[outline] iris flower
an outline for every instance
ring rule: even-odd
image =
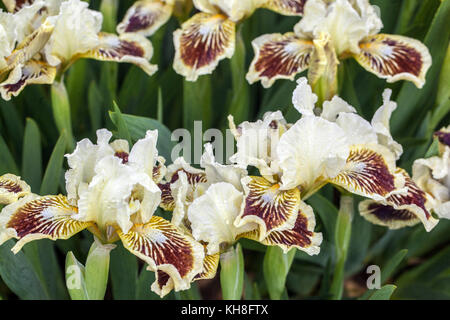
[[[431,65],[431,57],[427,48],[420,41],[403,36],[379,33],[383,25],[374,8],[367,0],[337,0],[333,1],[317,0],[306,0],[301,21],[295,26],[294,31],[283,34],[276,33],[263,35],[255,39],[252,43],[255,55],[246,78],[251,84],[259,80],[265,88],[269,87],[278,79],[288,79],[293,80],[296,74],[308,69],[308,78],[315,92],[326,89],[325,100],[332,98],[337,89],[337,67],[340,60],[352,57],[366,70],[390,82],[401,80],[411,80],[419,89],[424,85],[426,72]]]
[[[249,199],[245,194],[245,185],[242,183],[248,181],[247,170],[238,165],[223,165],[215,162],[212,145],[206,144],[204,154],[201,159],[201,166],[205,169],[197,169],[190,166],[181,158],[177,159],[168,169],[165,183],[159,184],[163,194],[161,205],[165,210],[173,210],[172,223],[192,235],[194,239],[205,246],[204,271],[197,279],[209,279],[215,276],[218,266],[220,256],[228,251],[235,242],[242,238],[254,240],[269,246],[278,246],[286,252],[293,248],[297,248],[311,255],[319,254],[323,234],[314,232],[315,220],[311,207],[305,204],[294,204],[288,209],[292,211],[291,221],[282,225],[275,226],[262,235],[260,231],[260,225],[253,221],[237,225],[239,217]]]
[[[414,162],[413,167],[413,174],[412,179],[416,186],[420,187],[420,193],[425,200],[425,206],[431,211],[435,212],[439,218],[443,218],[450,219],[450,177],[449,173],[450,167],[450,127],[446,127],[435,133],[435,137],[439,140],[439,155],[424,159],[419,159]],[[404,218],[404,221],[420,208],[410,208],[406,210],[402,207],[398,208],[393,205],[382,205],[372,202],[364,202],[360,204],[360,211],[369,216],[374,212],[378,211]],[[397,222],[395,227],[402,227],[403,221]]]
[[[154,214],[161,200],[161,192],[157,185],[161,180],[165,172],[164,159],[159,156],[156,147],[158,131],[148,131],[144,138],[136,142],[130,152],[128,142],[119,139],[109,144],[112,134],[103,128],[97,132],[97,145],[86,139],[79,142],[74,152],[67,156],[69,168],[65,175],[67,195],[51,195],[41,196],[31,193],[29,186],[18,177],[9,174],[0,177],[0,203],[7,204],[0,213],[0,244],[12,238],[19,239],[12,250],[15,254],[28,242],[45,238],[53,240],[69,238],[84,229],[88,229],[104,244],[116,242],[120,240],[125,248],[148,264],[148,270],[156,272],[156,279],[151,289],[162,296],[172,289],[179,290],[188,289],[193,279],[203,271],[204,248],[187,233],[164,219]]]
[[[103,18],[100,12],[88,9],[88,3],[78,0],[38,0],[25,2],[21,1],[5,1],[6,6],[12,13],[0,12],[0,31],[0,41],[4,43],[2,55],[2,66],[0,73],[5,78],[0,84],[0,89],[3,99],[8,100],[13,96],[17,96],[28,84],[51,84],[79,58],[90,58],[103,61],[126,62],[136,64],[150,75],[157,71],[157,66],[151,65],[149,61],[153,54],[153,49],[149,40],[140,35],[132,33],[118,35],[100,32]]]
[[[117,27],[117,31],[119,34],[126,33],[137,33],[147,37],[152,35],[174,15],[178,16],[183,15],[186,11],[190,11],[192,7],[192,0],[143,0],[141,1],[136,1],[127,11],[121,23]]]
[[[174,31],[174,44],[176,51],[175,58],[173,66],[176,72],[182,75],[189,81],[196,81],[198,76],[212,73],[222,59],[232,57],[235,49],[236,24],[248,17],[258,8],[264,7],[288,15],[298,15],[302,12],[304,0],[194,0],[194,6],[201,12],[196,14],[188,20],[182,24],[181,29]]]
[[[244,122],[236,128],[230,116],[230,126],[237,140],[237,153],[230,159],[238,165],[258,167],[261,176],[250,176],[244,179],[245,205],[237,219],[236,227],[252,221],[260,225],[259,236],[263,237],[272,230],[294,222],[299,209],[309,207],[303,201],[329,182],[342,190],[371,199],[380,204],[393,206],[398,209],[410,210],[410,216],[397,215],[393,212],[373,211],[368,214],[361,212],[370,221],[389,226],[410,225],[422,222],[428,232],[438,223],[430,214],[426,201],[425,193],[413,182],[405,171],[396,167],[396,162],[402,151],[401,146],[392,139],[389,130],[389,118],[396,105],[390,98],[390,90],[385,91],[383,104],[378,110],[370,123],[355,113],[355,109],[337,96],[325,102],[321,108],[316,108],[315,104],[318,98],[312,91],[305,78],[300,78],[293,96],[293,104],[303,117],[294,124],[287,124],[279,112],[267,113],[262,121],[252,122]]]

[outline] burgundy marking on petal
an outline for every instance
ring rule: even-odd
[[[124,164],[128,163],[128,159],[129,155],[127,152],[117,152],[113,155],[121,159],[123,164]]]
[[[290,230],[278,231],[274,231],[269,234],[263,241],[270,244],[280,244],[288,246],[294,246],[307,247],[312,244],[311,238],[314,233],[308,230],[308,221],[306,217],[300,212],[299,212],[294,228]]]
[[[170,275],[160,270],[157,271],[158,284],[161,290],[166,284],[167,284],[170,278]]]
[[[413,47],[405,43],[392,39],[385,39],[381,41],[378,36],[374,36],[365,41],[360,44],[364,57],[369,61],[372,68],[376,71],[384,75],[394,76],[401,73],[409,73],[419,77],[423,66],[422,54]],[[391,53],[385,53],[389,51]]]
[[[114,47],[108,48],[99,48],[99,54],[104,57],[114,59],[120,59],[125,56],[143,57],[145,54],[143,48],[137,45],[133,42],[122,40],[120,40],[119,45]]]
[[[5,181],[0,181],[0,188],[6,189],[8,192],[15,193],[19,193],[24,190],[22,188],[19,184],[16,184],[11,181],[8,181],[4,180]]]
[[[380,221],[398,221],[396,220],[405,221],[414,220],[418,218],[414,214],[407,210],[395,210],[392,206],[384,205],[374,202],[368,206],[368,209],[372,215],[376,216]]]
[[[450,132],[438,131],[433,134],[438,138],[439,142],[447,146],[450,146]]]
[[[370,149],[359,149],[355,150],[351,150],[347,162],[356,165],[360,165],[365,166],[361,169],[345,171],[337,176],[334,180],[340,182],[344,185],[371,194],[377,194],[383,196],[395,190],[394,176],[390,172],[382,156]]]
[[[184,64],[192,68],[199,69],[212,63],[217,60],[217,58],[224,54],[226,49],[234,37],[234,33],[229,30],[229,26],[226,24],[228,21],[225,16],[217,15],[210,18],[218,20],[213,27],[212,22],[205,21],[204,23],[192,23],[185,31],[184,29],[180,39],[180,57]],[[206,35],[203,28],[211,28]],[[208,23],[209,25],[205,27]]]
[[[259,74],[260,77],[266,77],[269,79],[279,76],[290,76],[304,69],[309,63],[311,57],[312,47],[312,41],[311,44],[311,50],[303,50],[296,52],[288,49],[288,46],[293,44],[296,39],[295,37],[289,37],[281,41],[274,41],[265,43],[260,49],[259,56],[255,64],[255,69]]]
[[[169,181],[168,183],[158,184],[159,189],[160,187],[161,193],[161,200],[160,205],[164,210],[169,211],[173,211],[175,207],[175,201],[172,194],[170,184],[171,184]]]
[[[288,12],[292,12],[294,14],[303,14],[305,5],[307,0],[269,0],[268,7],[274,10],[278,7],[280,9],[276,11]]]
[[[426,195],[424,191],[420,189],[410,177],[407,173],[402,170],[402,172],[405,177],[405,187],[407,187],[408,191],[406,195],[394,194],[388,197],[387,201],[395,205],[399,206],[406,205],[410,205],[414,204],[421,208],[424,212],[427,219],[431,218],[431,215],[425,206],[426,200]]]
[[[157,15],[148,15],[144,13],[142,13],[142,6],[137,6],[135,10],[135,12],[129,19],[128,23],[126,27],[125,32],[134,32],[147,29],[150,26],[154,24],[157,19]]]
[[[279,185],[277,184],[273,185],[263,178],[259,177],[252,177],[252,180],[248,184],[249,192],[245,199],[245,208],[242,217],[251,216],[256,216],[263,220],[266,226],[267,232],[286,223],[289,219],[298,209],[300,198],[299,189],[294,189],[285,191],[279,190]]]

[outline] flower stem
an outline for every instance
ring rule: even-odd
[[[242,295],[243,290],[244,278],[244,261],[242,249],[239,243],[235,248],[231,248],[226,252],[221,255],[220,260],[221,270],[220,275],[220,279],[222,290],[222,295],[224,300],[240,300]]]
[[[343,286],[345,271],[345,266],[351,235],[351,228],[354,211],[353,202],[353,197],[351,196],[342,194],[340,201],[340,208],[336,222],[335,233],[336,263],[330,291],[332,295],[332,300],[341,300],[343,293]]]

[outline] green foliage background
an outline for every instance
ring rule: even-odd
[[[172,33],[180,24],[174,17],[151,38],[155,51],[152,62],[159,65],[159,71],[151,78],[135,66],[79,60],[64,77],[69,96],[71,124],[55,121],[52,105],[52,94],[49,86],[30,86],[18,97],[9,102],[0,100],[0,174],[9,173],[18,174],[32,186],[32,191],[41,194],[64,193],[64,154],[73,151],[74,142],[86,138],[95,139],[95,130],[104,127],[114,130],[116,136],[134,141],[144,136],[147,129],[158,129],[160,138],[158,149],[168,160],[173,143],[169,140],[171,131],[181,127],[192,129],[194,120],[203,120],[203,128],[227,128],[226,116],[231,112],[237,121],[258,119],[268,110],[281,110],[291,123],[300,117],[291,104],[291,95],[296,82],[279,81],[268,90],[258,85],[247,85],[245,75],[253,55],[250,41],[262,34],[291,31],[298,18],[281,16],[267,10],[260,9],[240,26],[236,53],[232,59],[221,62],[214,74],[202,77],[195,83],[186,82],[171,69],[174,53]],[[432,132],[450,122],[450,60],[448,51],[450,31],[450,0],[371,0],[372,4],[380,6],[384,27],[382,32],[409,36],[423,41],[429,48],[434,61],[422,91],[406,81],[390,84],[364,71],[356,62],[349,60],[342,62],[339,69],[340,96],[357,108],[359,113],[369,120],[381,103],[381,92],[388,86],[399,106],[391,122],[391,130],[405,150],[399,165],[410,171],[413,160],[424,156],[430,147]],[[443,220],[428,234],[421,225],[394,231],[372,225],[359,216],[356,204],[348,255],[345,265],[345,299],[388,299],[450,299],[450,221]],[[335,260],[337,205],[333,189],[327,187],[307,201],[314,209],[318,222],[317,229],[325,234],[320,255],[311,257],[299,251],[286,256],[251,241],[241,241],[245,258],[244,299],[274,298],[291,299],[329,299]],[[52,242],[47,240],[30,243],[16,255],[11,254],[12,240],[0,247],[0,297],[4,299],[69,299],[64,280],[64,261],[67,251],[73,251],[78,260],[84,261],[93,238],[87,231],[69,240]],[[154,278],[135,257],[120,246],[112,252],[107,299],[160,299],[149,289]],[[214,280],[202,285],[195,284],[190,291],[170,294],[167,299],[220,298],[219,276]],[[367,265],[378,264],[382,271],[382,282],[388,285],[377,291],[364,292]],[[119,22],[133,1],[121,0],[117,16]],[[114,31],[113,19],[104,24],[105,31]],[[91,0],[90,8],[100,9],[100,0]]]

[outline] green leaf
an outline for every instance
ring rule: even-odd
[[[385,285],[373,293],[373,295],[368,299],[371,300],[389,300],[394,291],[397,287],[394,285]]]
[[[146,130],[158,130],[158,138],[157,147],[159,154],[163,156],[167,160],[171,159],[171,154],[174,144],[171,140],[171,133],[169,129],[158,121],[154,119],[125,114],[121,114],[121,118],[124,124],[129,130],[130,136],[133,141],[136,141],[145,137]],[[110,115],[113,122],[118,127],[118,118],[117,113],[111,111]]]
[[[135,256],[119,244],[117,248],[111,252],[111,264],[110,269],[113,298],[119,300],[131,300],[136,298],[136,287],[138,276],[138,262]]]
[[[14,174],[18,174],[19,171],[17,167],[13,157],[10,152],[8,147],[5,142],[2,136],[0,136],[0,174],[10,173]]]
[[[89,116],[92,130],[97,130],[101,128],[102,124],[102,120],[103,114],[102,116],[103,109],[102,111],[103,98],[101,94],[95,81],[92,81],[89,86],[88,93],[88,102]]]
[[[66,267],[65,271],[66,279],[66,285],[68,289],[70,296],[72,300],[89,300],[89,296],[86,288],[85,275],[85,267],[79,262],[71,251],[66,255]]]
[[[31,190],[39,190],[41,185],[42,175],[42,165],[41,142],[40,132],[38,127],[36,123],[33,119],[27,118],[26,123],[24,138],[22,160],[22,179],[28,183],[31,187]]]
[[[220,281],[222,289],[222,295],[224,300],[240,300],[242,296],[243,292],[244,278],[244,259],[242,249],[240,244],[238,243],[235,248],[230,248],[230,250],[222,254],[221,253],[220,262],[221,267],[220,276]]]
[[[285,289],[286,279],[288,274],[296,252],[295,248],[290,250],[288,253],[284,254],[282,249],[276,246],[268,247],[265,255],[263,265],[264,276],[270,298],[273,300],[280,300]]]
[[[152,284],[155,280],[155,276],[154,272],[151,272],[146,270],[146,266],[144,266],[141,271],[137,282],[136,291],[136,299],[139,300],[160,300],[161,298],[153,292],[150,289],[150,288]]]
[[[113,104],[113,112],[111,111],[109,112],[110,116],[111,119],[116,126],[118,130],[118,137],[122,139],[124,139],[128,141],[131,146],[132,143],[131,136],[127,125],[121,112],[118,106],[114,101]]]
[[[410,135],[421,121],[427,110],[431,107],[435,97],[435,89],[439,80],[441,68],[448,46],[448,40],[450,36],[450,1],[442,1],[434,18],[431,26],[425,38],[424,43],[429,49],[433,59],[433,63],[426,76],[426,83],[423,88],[419,90],[412,83],[404,83],[400,92],[397,98],[398,108],[394,113],[391,122],[392,126],[392,130],[395,136],[406,136]]]
[[[102,245],[96,238],[91,247],[87,258],[85,270],[85,276],[87,293],[90,300],[101,300],[104,298],[107,286],[108,280],[110,260],[110,252],[117,246],[109,244]]]
[[[211,124],[212,108],[212,100],[211,77],[207,74],[206,76],[202,76],[195,82],[184,80],[183,85],[183,127],[187,129],[193,134],[194,121],[202,121],[203,128],[209,128]]]
[[[40,195],[51,195],[57,193],[61,175],[63,171],[63,166],[64,156],[67,144],[67,140],[65,131],[62,132],[54,148],[45,172],[40,190]]]
[[[51,87],[51,95],[53,114],[56,125],[61,134],[65,130],[67,137],[67,147],[69,148],[74,146],[74,141],[72,128],[70,103],[67,91],[63,81],[59,82],[55,81]]]
[[[14,240],[10,240],[0,246],[0,276],[9,288],[18,296],[22,299],[38,300],[43,299],[49,299],[48,295],[35,270],[31,262],[27,258],[21,250],[16,254],[12,254],[11,250],[14,245]]]

